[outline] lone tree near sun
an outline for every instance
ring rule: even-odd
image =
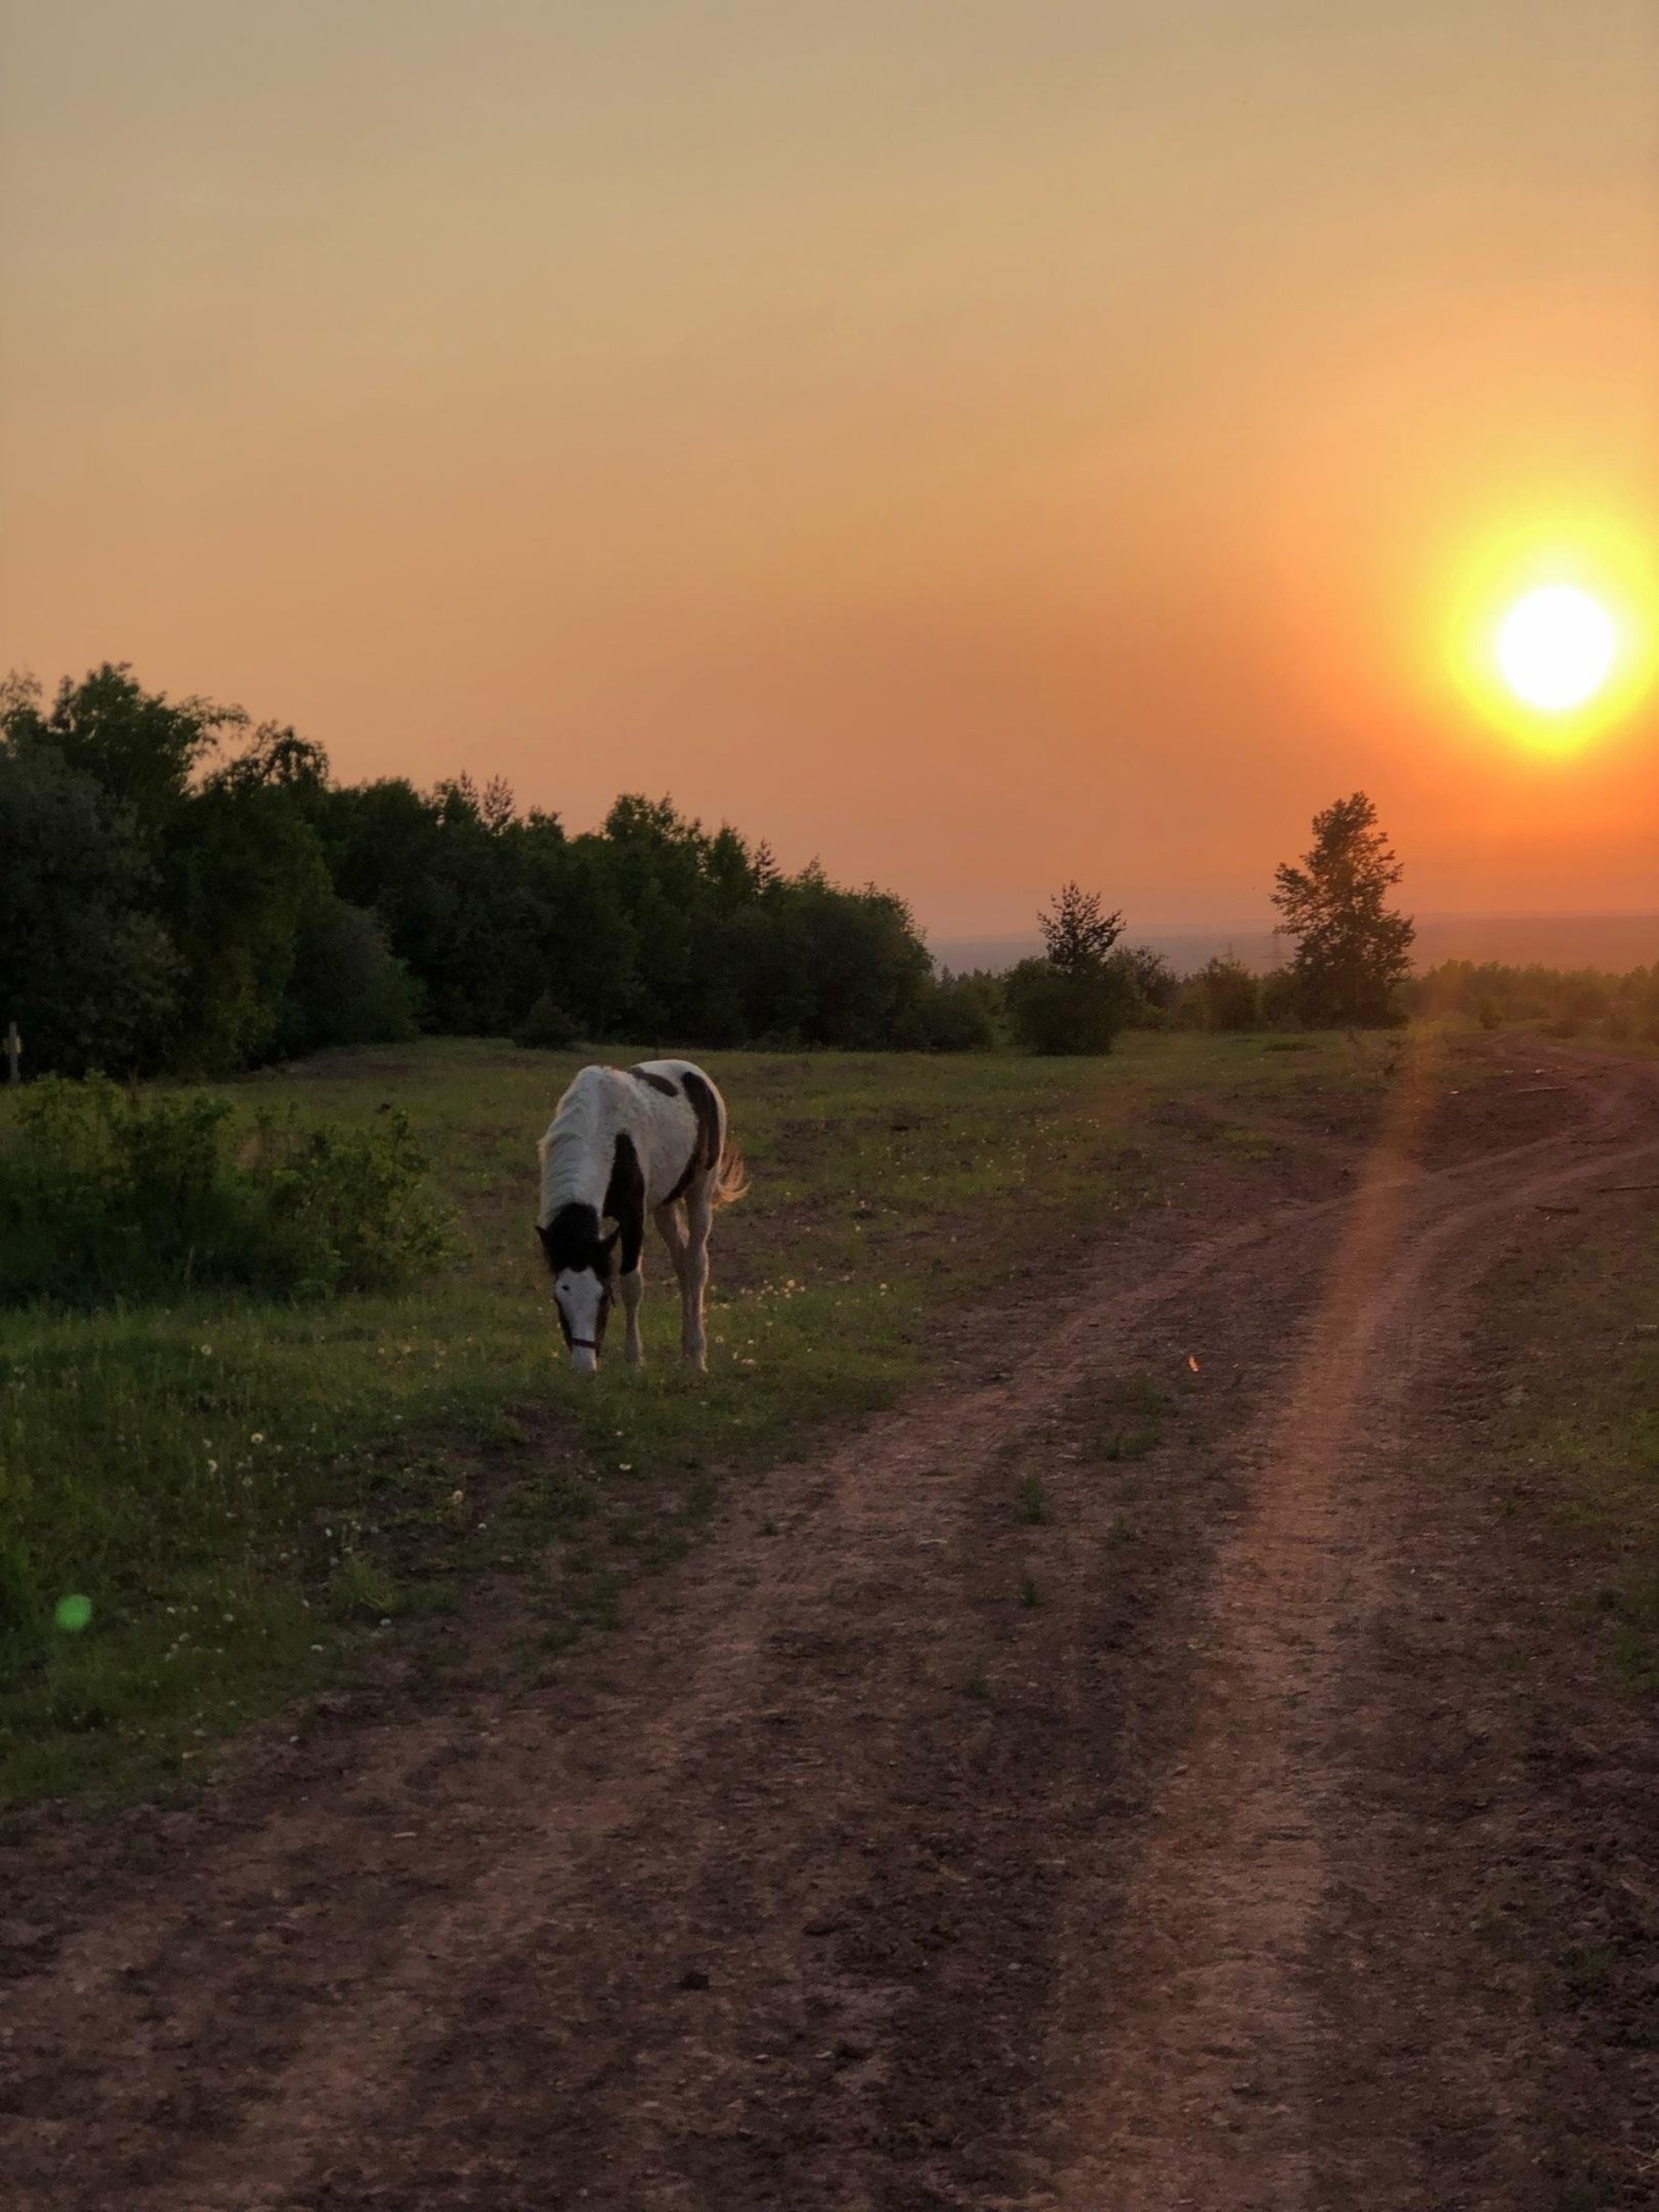
[[[1358,791],[1314,817],[1314,844],[1300,866],[1279,865],[1272,901],[1284,916],[1284,927],[1298,942],[1290,970],[1302,1017],[1315,1025],[1381,1026],[1398,1020],[1395,992],[1409,972],[1414,921],[1386,907],[1384,896],[1404,875],[1367,795]]]

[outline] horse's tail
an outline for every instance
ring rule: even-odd
[[[712,1194],[713,1204],[716,1206],[732,1203],[742,1198],[749,1188],[749,1177],[741,1148],[728,1135],[722,1146]]]

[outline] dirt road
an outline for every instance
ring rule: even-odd
[[[1217,1224],[1202,1193],[1123,1232],[1080,1276],[1033,1287],[1027,1310],[965,1320],[944,1378],[812,1465],[782,1468],[730,1503],[710,1544],[639,1598],[625,1630],[537,1693],[344,1702],[334,1726],[185,1810],[139,1809],[105,1829],[46,1818],[8,1847],[0,2167],[21,2209],[658,2209],[1067,2208],[1067,2212],[1561,2206],[1547,2024],[1471,1931],[1495,1821],[1535,1817],[1537,1786],[1485,1706],[1482,1628],[1492,1608],[1458,1471],[1484,1382],[1466,1371],[1469,1291],[1508,1242],[1565,1234],[1659,1157],[1659,1086],[1646,1071],[1528,1047],[1483,1047],[1479,1079],[1449,1089],[1407,1059],[1378,1137],[1329,1164],[1333,1192]],[[1462,1807],[1472,1763],[1490,1777],[1479,1823]]]

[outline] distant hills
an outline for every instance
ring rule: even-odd
[[[1659,913],[1559,916],[1420,915],[1414,952],[1420,969],[1451,958],[1622,971],[1659,963]],[[1163,954],[1179,972],[1191,972],[1216,955],[1230,953],[1258,973],[1280,964],[1288,949],[1268,930],[1248,925],[1234,929],[1186,930],[1155,927],[1126,932],[1125,944],[1148,946]],[[976,968],[1000,971],[1042,950],[1035,931],[1027,935],[931,941],[935,959],[955,972]]]

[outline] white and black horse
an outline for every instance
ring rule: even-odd
[[[713,1081],[688,1061],[665,1059],[644,1062],[626,1071],[597,1065],[582,1070],[566,1090],[540,1146],[541,1204],[537,1231],[550,1273],[560,1325],[579,1372],[592,1373],[597,1365],[612,1301],[620,1292],[626,1319],[626,1357],[637,1367],[643,1355],[639,1327],[645,1216],[653,1213],[679,1280],[682,1300],[682,1347],[685,1363],[701,1371],[707,1364],[702,1301],[708,1278],[708,1248],[714,1209],[741,1196],[747,1185],[741,1154],[729,1139],[725,1103]]]

